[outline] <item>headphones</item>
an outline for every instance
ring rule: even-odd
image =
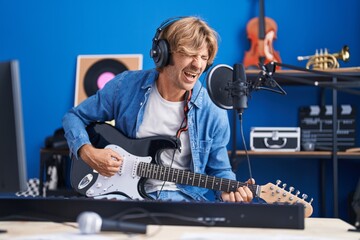
[[[164,21],[157,29],[154,37],[152,43],[152,47],[150,51],[150,57],[154,59],[153,60],[157,68],[165,67],[169,63],[170,57],[170,47],[168,41],[164,39],[159,39],[159,37],[162,31],[175,22],[184,18],[186,17],[173,17],[175,18],[170,18]],[[210,68],[212,64],[208,65],[207,65],[204,71],[205,72]]]

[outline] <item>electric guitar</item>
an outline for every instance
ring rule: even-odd
[[[106,177],[99,174],[90,167],[81,159],[77,159],[73,157],[70,173],[70,178],[71,184],[75,191],[88,197],[96,197],[114,193],[122,195],[130,199],[150,199],[144,189],[144,184],[147,179],[154,179],[215,190],[225,191],[227,192],[234,191],[241,186],[248,185],[254,196],[258,196],[268,203],[274,203],[279,202],[284,203],[295,204],[300,203],[304,205],[305,211],[305,217],[311,216],[313,210],[310,202],[304,201],[307,197],[304,193],[302,198],[298,197],[299,192],[292,194],[294,188],[290,187],[288,191],[284,189],[285,185],[279,188],[280,181],[275,184],[270,183],[261,186],[253,184],[251,185],[233,180],[200,174],[168,167],[161,165],[159,160],[161,152],[166,149],[175,149],[179,148],[178,142],[174,138],[160,136],[138,139],[132,139],[128,138],[112,126],[105,123],[98,123],[87,126],[87,130],[91,143],[98,148],[109,148],[115,151],[124,158],[124,160],[119,172],[111,177]]]

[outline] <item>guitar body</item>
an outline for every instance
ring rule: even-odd
[[[81,194],[89,197],[93,197],[113,193],[117,193],[132,199],[139,199],[148,198],[143,187],[146,179],[136,175],[137,164],[140,162],[150,163],[150,162],[158,164],[158,159],[161,152],[166,149],[174,149],[178,148],[178,144],[175,139],[168,137],[153,137],[138,139],[132,139],[128,138],[112,126],[105,123],[98,123],[87,126],[87,131],[92,145],[97,148],[110,148],[117,152],[124,157],[124,162],[119,172],[110,178],[100,175],[85,163],[82,159],[73,157],[70,173],[70,181],[74,190]]]

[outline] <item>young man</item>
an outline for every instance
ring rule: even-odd
[[[80,158],[101,175],[110,177],[117,173],[124,160],[116,152],[109,149],[98,149],[91,145],[85,127],[93,122],[115,120],[115,127],[129,138],[143,138],[153,136],[177,136],[181,141],[181,152],[173,149],[165,150],[161,155],[162,164],[170,167],[228,179],[235,179],[235,175],[231,169],[226,146],[230,138],[230,129],[226,111],[219,108],[212,102],[199,79],[204,70],[212,64],[217,53],[218,47],[218,35],[207,23],[197,17],[181,17],[167,20],[158,28],[153,41],[151,55],[156,65],[156,69],[137,71],[127,71],[119,74],[94,95],[88,98],[78,106],[70,110],[63,118],[63,125],[71,153],[75,156]],[[207,189],[148,179],[145,185],[146,192],[155,199],[189,200],[207,200],[205,195]],[[224,201],[252,201],[253,195],[247,186],[238,188],[237,192],[216,192],[217,198]]]

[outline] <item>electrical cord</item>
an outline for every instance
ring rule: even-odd
[[[240,132],[243,144],[246,157],[247,161],[249,174],[249,178],[250,178],[252,182],[253,179],[251,163],[247,148],[244,135],[243,126],[243,118],[242,113],[239,113],[240,127]],[[259,197],[256,193],[254,197],[256,197],[259,201]]]

